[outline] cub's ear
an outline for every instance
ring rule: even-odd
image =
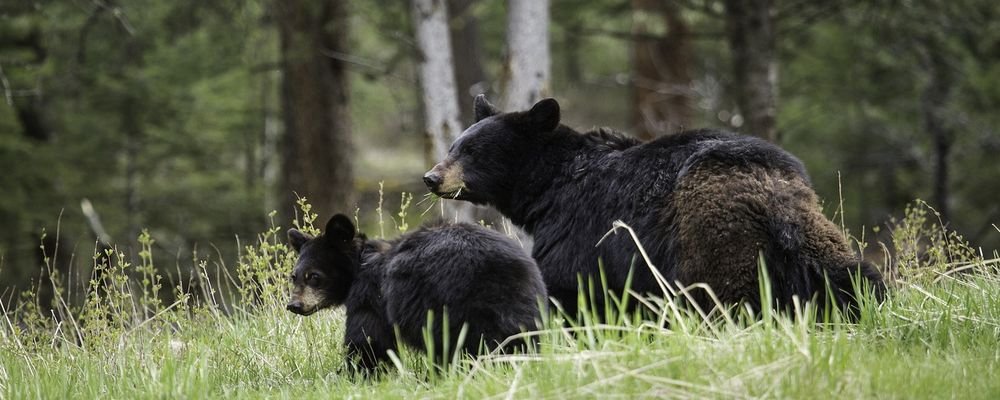
[[[342,214],[336,214],[327,222],[324,235],[327,238],[336,242],[346,242],[350,241],[355,237],[356,231],[354,225],[348,217]]]
[[[294,228],[292,228],[287,231],[287,235],[289,243],[296,252],[299,252],[302,246],[307,242],[313,238],[312,236],[304,233]]]
[[[552,98],[546,98],[536,103],[527,113],[532,125],[542,131],[547,132],[555,130],[558,126],[560,121],[560,110],[558,102]]]
[[[499,114],[499,110],[487,100],[485,94],[480,94],[475,97],[474,104],[474,110],[476,123],[486,118],[490,117],[494,115]]]

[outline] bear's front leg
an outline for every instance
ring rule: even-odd
[[[385,319],[373,311],[366,310],[348,313],[346,324],[345,342],[348,363],[353,363],[353,369],[366,375],[370,375],[375,372],[380,363],[387,360],[389,350],[396,351],[396,343],[391,327]]]

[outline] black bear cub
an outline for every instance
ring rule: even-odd
[[[293,228],[288,231],[289,243],[300,255],[290,278],[294,287],[287,309],[295,313],[308,316],[321,309],[342,304],[346,306],[346,326],[345,343],[349,359],[363,372],[370,372],[396,348],[395,326],[403,343],[423,351],[428,351],[424,336],[431,313],[434,360],[445,364],[450,359],[444,339],[447,328],[448,338],[447,348],[476,354],[482,345],[487,349],[495,348],[509,337],[525,330],[535,329],[540,318],[540,306],[548,296],[536,263],[513,241],[497,232],[473,224],[447,224],[427,225],[393,240],[373,240],[358,232],[348,217],[338,213],[328,221],[323,235],[313,237]],[[456,344],[464,324],[467,330],[464,343]],[[508,347],[522,346],[524,341],[512,340]]]

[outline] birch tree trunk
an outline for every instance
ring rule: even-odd
[[[445,158],[451,144],[463,130],[459,122],[460,113],[456,97],[455,74],[452,59],[452,52],[449,34],[446,0],[412,0],[412,12],[418,51],[418,70],[425,123],[425,133],[431,146],[430,153],[431,165]],[[472,221],[471,206],[467,203],[455,201],[444,201],[444,216],[445,220]]]
[[[726,22],[735,80],[732,87],[736,101],[745,122],[741,130],[745,133],[761,137],[776,143],[780,141],[776,127],[778,66],[776,62],[774,5],[771,0],[725,0]]]
[[[508,0],[507,51],[505,66],[502,107],[503,111],[519,111],[528,109],[536,102],[549,94],[549,85],[551,64],[549,42],[549,0]]]
[[[551,64],[549,38],[549,0],[508,0],[508,10],[506,35],[507,39],[507,50],[503,78],[501,107],[504,112],[528,110],[534,103],[550,94],[549,84]],[[479,212],[477,218],[487,221],[516,236],[523,247],[531,249],[534,241],[529,234],[505,221],[499,213],[494,210]]]
[[[349,88],[345,62],[325,55],[326,51],[341,53],[347,52],[347,22],[349,17],[345,2],[340,0],[309,1],[301,0],[274,0],[273,5],[281,39],[282,75],[281,97],[285,130],[284,135],[281,202],[283,212],[288,213],[294,210],[295,194],[306,197],[318,215],[318,224],[324,224],[333,213],[351,213],[354,209],[351,126],[349,110]]]

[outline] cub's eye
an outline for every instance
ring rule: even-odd
[[[288,279],[293,282],[295,281],[296,277],[297,276],[293,273],[288,276]]]
[[[310,273],[306,275],[306,281],[314,283],[318,281],[320,277],[319,278],[319,274],[315,273]]]

